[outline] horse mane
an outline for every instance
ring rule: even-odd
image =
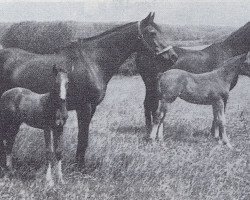
[[[101,37],[105,36],[114,32],[120,31],[120,30],[129,26],[138,22],[129,22],[131,23],[127,23],[123,25],[115,27],[111,29],[106,31],[94,36],[85,38],[79,38],[77,39],[81,41],[85,42],[83,41],[88,41],[100,38]]]
[[[56,52],[60,51],[64,49],[74,49],[79,43],[84,42],[85,42],[97,39],[112,33],[115,32],[120,31],[120,30],[129,26],[138,22],[131,22],[120,26],[118,26],[103,32],[97,35],[90,37],[85,38],[81,37],[78,38],[74,40],[69,41],[69,42],[64,45],[59,47],[59,48],[56,49]]]
[[[250,51],[250,21],[243,26],[226,38],[223,43],[230,46],[231,47],[239,54],[248,53],[246,52]]]

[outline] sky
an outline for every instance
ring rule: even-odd
[[[91,22],[108,22],[112,21],[121,22],[137,21],[143,19],[150,11],[154,11],[156,15],[155,21],[159,23],[183,25],[205,25],[228,26],[232,26],[239,27],[250,21],[250,0],[57,0],[51,1],[45,0],[41,1],[37,0],[22,0],[18,1],[14,0],[0,0],[0,22],[17,22],[29,20],[42,21],[69,20]]]

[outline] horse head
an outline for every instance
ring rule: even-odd
[[[164,58],[166,60],[170,60],[174,63],[177,61],[178,57],[172,46],[168,46],[163,38],[161,34],[162,33],[160,28],[154,21],[155,13],[150,13],[146,18],[141,21],[138,22],[138,27],[139,37],[138,37],[141,42],[142,51],[146,49],[154,56],[160,56]]]
[[[53,68],[53,72],[55,79],[53,91],[53,101],[55,102],[54,105],[56,110],[55,121],[56,126],[62,128],[64,124],[65,124],[68,117],[68,113],[66,105],[66,101],[68,85],[69,80],[68,79],[68,70],[65,69],[61,67],[54,65]]]

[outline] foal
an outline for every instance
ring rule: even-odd
[[[177,97],[191,103],[205,105],[212,105],[213,109],[213,115],[214,117],[213,122],[212,131],[215,135],[215,138],[219,138],[219,143],[221,143],[220,137],[224,143],[231,149],[232,147],[226,133],[225,127],[226,121],[225,116],[225,112],[226,104],[228,99],[230,88],[233,83],[238,80],[238,75],[245,75],[250,76],[250,66],[246,62],[246,54],[243,54],[232,58],[223,63],[221,67],[211,72],[206,73],[202,74],[195,74],[187,72],[182,70],[176,69],[169,70],[162,74],[158,78],[158,90],[160,102],[159,106],[157,110],[157,115],[161,117],[159,121],[154,121],[152,131],[150,135],[151,139],[155,140],[158,134],[159,140],[163,140],[163,122],[166,115],[167,109],[167,104],[175,101]],[[248,54],[249,60],[250,58],[250,54]]]
[[[46,176],[47,184],[52,187],[54,184],[51,173],[51,168],[54,151],[58,164],[58,178],[60,182],[63,182],[62,171],[61,167],[62,151],[61,147],[62,145],[62,137],[63,127],[68,117],[66,106],[66,99],[68,80],[68,74],[65,70],[54,65],[53,68],[53,74],[55,79],[53,87],[50,93],[40,94],[35,93],[28,89],[17,87],[4,92],[0,100],[0,112],[1,116],[0,131],[0,140],[1,166],[6,167],[12,170],[12,157],[11,153],[16,136],[22,123],[26,123],[30,126],[44,130],[44,134],[46,146],[46,157],[48,166]],[[6,143],[4,144],[4,139]]]

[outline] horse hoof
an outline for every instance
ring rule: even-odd
[[[233,149],[233,147],[230,143],[226,143],[226,144],[229,149]]]
[[[222,140],[218,140],[218,144],[221,145],[223,144]]]

